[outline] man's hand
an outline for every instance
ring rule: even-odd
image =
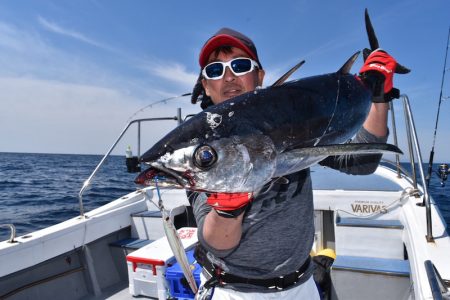
[[[399,98],[399,90],[394,88],[393,87],[393,75],[396,70],[397,65],[398,65],[396,60],[386,52],[380,49],[377,49],[369,54],[360,72],[361,79],[372,89],[373,95],[373,102],[378,103],[385,103],[390,101],[395,98]]]
[[[247,205],[253,200],[252,193],[216,193],[210,195],[207,199],[207,203],[214,208],[217,213],[221,216],[227,218],[235,218],[245,211]]]

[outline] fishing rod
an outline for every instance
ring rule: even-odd
[[[147,105],[146,105],[139,109],[130,116],[127,121],[128,122],[133,119],[134,116],[148,108],[160,103],[164,103],[164,104],[170,101],[187,96],[189,96],[193,93],[188,92],[190,93],[185,93],[180,95],[174,96],[155,101]]]
[[[438,122],[440,113],[440,109],[443,97],[442,95],[446,68],[447,57],[450,39],[450,26],[448,36],[446,47],[446,52],[445,56],[443,72],[442,77],[440,93],[439,98],[438,107],[435,126],[434,133],[432,148],[430,154],[428,172],[428,174],[426,178],[426,183],[427,187],[429,187],[430,179],[431,179],[432,169],[434,154],[434,150],[437,132]],[[447,168],[446,173],[448,173],[448,169]],[[443,177],[440,178],[443,179]]]

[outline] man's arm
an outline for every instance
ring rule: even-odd
[[[399,91],[393,87],[393,77],[397,64],[396,60],[386,52],[380,49],[378,49],[370,53],[360,71],[360,78],[372,92],[373,98],[373,103],[368,116],[363,126],[369,132],[378,137],[387,136],[387,119],[389,107],[389,103],[394,98],[398,98]]]
[[[242,224],[244,213],[248,205],[253,199],[251,193],[218,193],[209,195],[202,194],[194,200],[194,213],[196,217],[199,233],[199,239],[209,251],[213,252],[218,257],[224,256],[235,248],[240,243],[242,232]]]
[[[376,136],[381,138],[387,136],[388,131],[387,126],[387,120],[388,116],[389,104],[387,103],[373,103],[367,118],[364,123],[363,126],[368,132]]]
[[[218,250],[227,250],[231,249],[235,247],[239,244],[241,238],[242,230],[242,222],[244,213],[241,213],[238,217],[234,218],[225,218],[221,216],[213,209],[206,215],[203,225],[203,237],[206,243],[210,246]]]

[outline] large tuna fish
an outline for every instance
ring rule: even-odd
[[[375,153],[381,153],[385,151],[399,151],[395,146],[384,144],[345,144],[361,127],[367,116],[371,105],[371,93],[361,81],[349,72],[352,65],[357,57],[358,52],[337,72],[298,80],[244,94],[209,108],[177,127],[157,143],[141,157],[141,161],[148,163],[151,167],[135,179],[139,184],[152,185],[157,178],[160,186],[177,186],[193,190],[216,192],[255,192],[272,179],[304,169],[322,160],[329,155]]]

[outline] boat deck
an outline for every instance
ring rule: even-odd
[[[134,296],[134,297],[130,294],[128,286],[128,281],[126,282],[121,282],[115,285],[104,290],[103,290],[101,294],[97,296],[89,296],[82,299],[85,300],[100,300],[104,299],[115,300],[129,300],[138,298],[145,299],[153,299],[151,298],[142,296]]]

